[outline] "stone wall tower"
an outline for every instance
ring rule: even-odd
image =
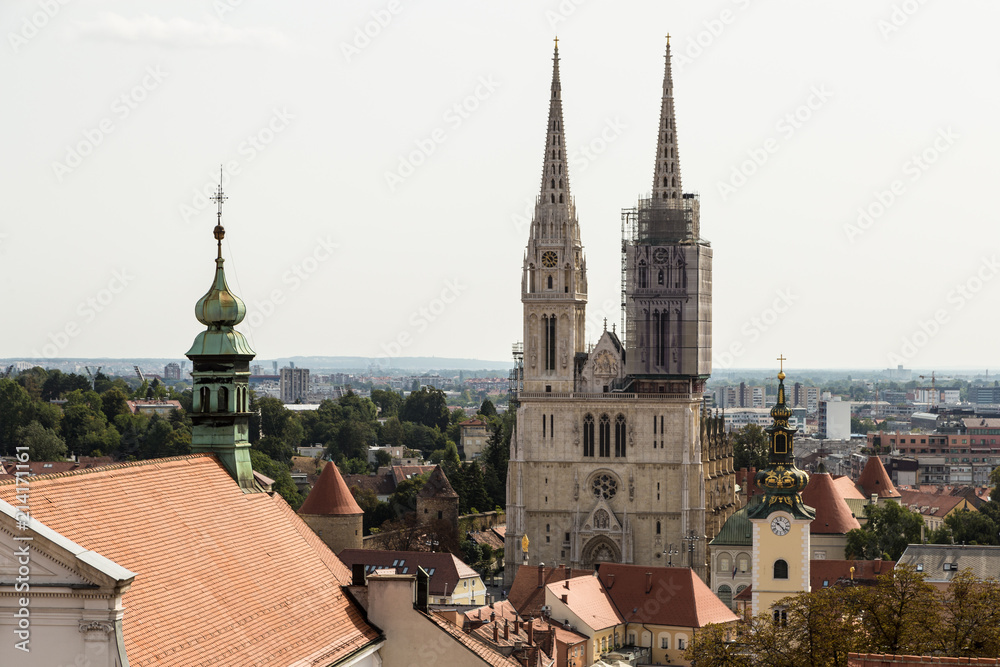
[[[363,548],[363,511],[358,505],[334,463],[328,461],[315,485],[298,511],[301,518],[323,541],[336,554],[346,548],[357,549]]]
[[[215,278],[210,290],[196,303],[195,312],[197,319],[208,328],[199,334],[186,355],[193,363],[192,452],[214,452],[244,491],[258,491],[249,456],[249,362],[256,356],[243,335],[233,328],[245,318],[246,309],[242,300],[230,291],[226,281],[221,245],[225,232],[221,222],[222,204],[226,198],[220,185],[213,199],[218,202],[217,224],[213,232],[218,245]]]
[[[571,197],[562,108],[557,41],[554,54],[541,188],[536,204],[523,264],[522,286],[524,359],[523,388],[525,392],[573,392],[575,356],[585,351],[585,310],[587,299],[586,265],[574,203]]]

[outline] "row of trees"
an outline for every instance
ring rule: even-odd
[[[835,586],[793,596],[779,602],[777,618],[771,610],[739,623],[736,630],[731,625],[710,625],[697,632],[684,657],[699,667],[845,667],[850,652],[924,655],[929,654],[958,657],[994,657],[1000,654],[1000,583],[995,579],[979,580],[968,570],[960,572],[945,591],[940,592],[927,582],[924,574],[906,566],[899,566],[880,576],[873,586]]]

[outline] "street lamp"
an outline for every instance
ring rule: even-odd
[[[680,552],[676,549],[672,543],[668,545],[668,550],[664,550],[663,554],[668,555],[668,566],[672,568],[672,559],[673,555],[676,555]]]
[[[688,541],[689,563],[689,567],[693,570],[693,561],[695,550],[695,543],[702,538],[696,534],[694,530],[689,530],[688,535],[681,539]]]

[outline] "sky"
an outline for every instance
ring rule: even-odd
[[[261,359],[303,355],[428,356],[505,360],[521,334],[520,273],[534,198],[539,191],[554,37],[558,36],[569,169],[589,265],[588,340],[620,319],[620,211],[651,190],[666,33],[671,35],[679,148],[685,190],[701,195],[702,234],[714,248],[713,359],[716,370],[774,366],[780,353],[790,368],[1000,367],[995,334],[1000,322],[995,192],[1000,125],[996,2],[750,0],[630,2],[575,0],[485,2],[188,0],[7,0],[0,5],[0,72],[5,88],[0,210],[0,357],[181,357],[200,329],[192,307],[213,281],[215,204],[208,199],[223,178],[226,270],[230,285],[249,307],[242,329]]]

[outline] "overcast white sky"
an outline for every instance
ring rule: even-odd
[[[714,247],[714,350],[716,368],[770,366],[781,351],[793,367],[1000,367],[996,192],[1000,106],[997,2],[748,0],[631,2],[592,0],[476,2],[350,2],[6,0],[0,5],[0,75],[5,83],[0,212],[0,357],[181,357],[199,330],[192,307],[212,282],[215,213],[195,191],[212,191],[220,163],[228,163],[225,255],[230,284],[250,307],[246,332],[260,358],[297,355],[427,355],[504,360],[521,331],[520,277],[530,206],[539,187],[553,38],[558,33],[571,178],[589,265],[591,341],[599,335],[601,318],[619,321],[620,211],[651,188],[665,33],[671,32],[684,189],[702,194],[702,233]],[[859,207],[875,214],[858,225]],[[409,174],[400,161],[420,163]]]

